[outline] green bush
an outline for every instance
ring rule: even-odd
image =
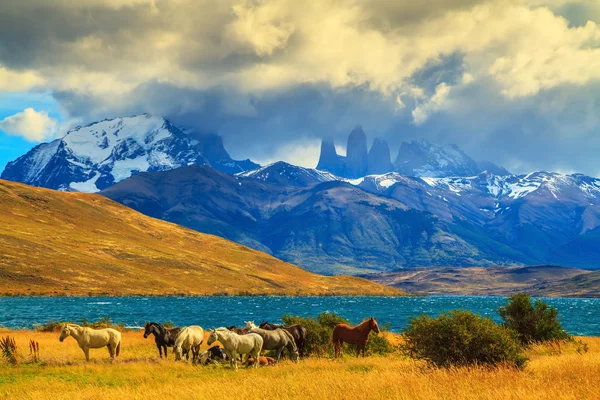
[[[401,347],[410,357],[425,361],[432,365],[439,367],[462,366],[479,364],[492,365],[506,364],[522,368],[527,359],[521,353],[522,348],[516,333],[509,328],[496,324],[491,318],[485,318],[468,311],[457,310],[443,313],[436,318],[423,315],[411,319],[409,325],[404,332],[405,342]]]
[[[562,327],[558,317],[558,311],[541,300],[537,300],[532,304],[530,296],[524,293],[519,293],[509,297],[507,304],[499,308],[499,313],[504,321],[504,325],[512,329],[518,333],[520,341],[526,345],[537,342],[542,342],[550,340],[564,340],[569,338],[568,334]]]
[[[320,357],[333,355],[333,347],[331,340],[334,326],[340,323],[349,323],[346,319],[334,313],[325,313],[318,314],[317,318],[310,317],[306,318],[284,314],[282,320],[286,326],[297,324],[304,326],[307,330],[307,340],[304,351],[305,356],[316,356]],[[394,351],[394,349],[385,337],[376,335],[371,331],[366,348],[366,353],[382,355]],[[355,346],[345,345],[344,352],[350,354],[356,354]]]

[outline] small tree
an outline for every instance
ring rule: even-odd
[[[507,304],[499,308],[499,313],[503,320],[505,325],[518,333],[520,341],[526,345],[536,342],[541,342],[551,340],[562,340],[570,338],[568,334],[563,328],[558,318],[558,311],[541,300],[537,300],[532,304],[530,296],[524,293],[519,293],[509,297]]]
[[[496,365],[504,363],[518,367],[522,367],[527,359],[521,353],[522,348],[515,332],[503,326],[498,325],[491,318],[485,318],[468,311],[459,310],[443,313],[436,318],[423,315],[411,319],[409,325],[404,333],[405,341],[402,347],[406,354],[413,358],[425,361],[432,365],[439,367],[464,366],[478,364]]]

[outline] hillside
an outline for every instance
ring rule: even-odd
[[[600,273],[572,268],[545,265],[543,266],[530,266],[472,267],[465,268],[447,267],[409,268],[388,273],[372,274],[363,276],[376,282],[392,286],[413,293],[420,293],[432,295],[470,295],[493,296],[506,296],[521,292],[525,292],[535,296],[560,297],[599,297],[598,284]]]
[[[113,295],[161,295],[176,294],[197,295],[250,293],[255,294],[297,294],[398,295],[400,291],[361,279],[350,277],[327,277],[311,273],[263,253],[215,236],[204,234],[169,223],[148,217],[99,195],[78,193],[66,193],[0,180],[0,293],[9,294],[74,295],[102,294]]]

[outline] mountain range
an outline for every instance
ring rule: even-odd
[[[386,141],[378,138],[374,139],[371,149],[367,153],[367,137],[361,126],[356,126],[348,136],[346,156],[338,155],[335,146],[333,139],[323,139],[321,146],[321,151],[317,168],[319,170],[329,172],[337,176],[352,179],[360,178],[369,175],[378,175],[393,172],[397,172],[406,176],[429,177],[473,176],[482,172],[486,172],[502,176],[511,174],[506,169],[488,161],[476,162],[455,145],[435,145],[426,140],[403,142],[400,147],[394,163],[391,162],[389,145]]]
[[[32,185],[66,191],[97,192],[138,172],[167,170],[192,164],[209,165],[218,170],[231,174],[260,167],[249,160],[237,161],[232,159],[223,146],[222,139],[216,135],[189,135],[163,118],[145,114],[129,117],[109,119],[72,129],[63,137],[48,143],[42,143],[15,161],[8,163],[0,178],[20,182]]]
[[[233,161],[225,151],[220,137],[189,135],[162,118],[144,115],[103,121],[70,131],[64,138],[39,146],[7,166],[3,178],[56,189],[96,192],[145,214],[206,233],[215,234],[270,254],[311,271],[327,274],[360,274],[423,266],[482,266],[550,264],[591,269],[600,268],[600,180],[580,174],[567,175],[542,171],[517,176],[490,162],[476,162],[456,146],[442,146],[419,140],[402,144],[395,162],[391,164],[389,147],[385,141],[376,139],[368,152],[365,132],[358,125],[349,136],[346,156],[338,155],[332,140],[323,140],[318,169],[306,168],[280,162],[261,167],[249,161]]]

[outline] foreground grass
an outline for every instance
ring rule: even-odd
[[[560,354],[547,347],[539,346],[528,351],[531,361],[523,372],[512,369],[462,368],[446,370],[429,369],[398,354],[385,357],[369,357],[362,359],[347,357],[340,361],[325,359],[306,359],[296,365],[286,360],[279,366],[256,369],[241,369],[237,372],[221,366],[199,367],[170,360],[160,360],[152,338],[144,340],[140,332],[124,332],[123,337],[123,351],[120,359],[112,365],[108,360],[108,352],[103,349],[92,351],[90,364],[85,362],[83,354],[72,337],[59,343],[57,333],[0,330],[0,336],[10,335],[16,338],[22,363],[15,367],[0,361],[0,398],[21,399],[48,399],[52,398],[103,399],[192,398],[231,399],[235,398],[312,399],[380,399],[595,399],[600,398],[600,338],[581,338],[589,347],[588,353],[578,354],[572,345],[563,348]],[[28,343],[31,338],[40,343],[41,363],[27,363]]]

